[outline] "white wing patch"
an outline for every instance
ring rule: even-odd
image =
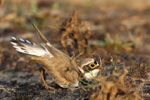
[[[50,55],[49,56],[49,57],[53,57],[53,56],[47,49],[40,45],[37,45],[36,43],[28,41],[29,40],[25,40],[21,38],[17,39],[14,37],[12,37],[12,41],[10,42],[17,51],[23,53],[35,56],[42,56],[46,54]]]

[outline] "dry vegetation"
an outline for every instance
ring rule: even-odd
[[[82,100],[86,99],[95,100],[150,100],[150,23],[149,19],[150,13],[150,2],[145,0],[124,0],[95,0],[97,1],[89,0],[71,0],[73,1],[65,0],[64,1],[58,0],[0,0],[0,71],[0,99],[15,100],[46,100],[50,99],[55,100]],[[11,36],[21,37],[33,41],[39,41],[31,25],[30,20],[37,25],[44,34],[53,45],[67,53],[71,56],[76,56],[80,59],[91,56],[91,54],[95,53],[101,56],[102,60],[102,70],[98,77],[90,83],[86,83],[73,91],[65,89],[59,89],[54,93],[44,88],[41,84],[41,80],[36,71],[38,70],[40,66],[22,54],[16,52],[9,43]],[[52,77],[48,75],[47,82],[53,81]],[[53,86],[57,88],[56,84],[48,84]]]

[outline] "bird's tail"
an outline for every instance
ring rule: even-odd
[[[18,38],[18,39],[14,37],[12,37],[12,40],[10,42],[17,51],[22,53],[34,56],[42,56],[46,54],[50,54],[48,50],[42,46],[37,44],[33,42],[31,42],[27,40],[21,39],[23,38]]]

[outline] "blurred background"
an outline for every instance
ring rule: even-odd
[[[11,99],[18,100],[34,99],[39,100],[56,99],[60,100],[60,98],[64,100],[88,98],[91,92],[86,92],[79,90],[73,92],[69,92],[65,90],[61,91],[57,93],[50,93],[44,89],[41,85],[39,76],[36,72],[38,64],[32,61],[27,57],[22,54],[16,52],[12,47],[9,42],[12,36],[22,37],[23,38],[38,42],[38,39],[35,31],[31,24],[30,19],[39,28],[53,45],[65,52],[65,42],[66,44],[65,38],[62,38],[65,33],[61,31],[65,28],[65,30],[69,29],[73,30],[72,32],[80,35],[76,35],[83,38],[78,38],[78,48],[88,49],[88,51],[85,51],[86,56],[90,56],[88,54],[95,52],[101,56],[104,67],[109,66],[116,66],[112,61],[116,63],[122,64],[129,70],[128,76],[132,77],[132,79],[138,81],[136,85],[142,83],[142,88],[143,88],[141,97],[142,97],[146,100],[150,100],[150,32],[150,0],[0,0],[0,99],[11,100]],[[89,42],[87,44],[81,41],[84,39]],[[66,20],[70,18],[75,21],[70,22]],[[134,82],[129,81],[127,86]],[[66,26],[70,24],[74,26]],[[91,35],[84,35],[88,33]],[[74,16],[74,10],[76,13]],[[71,32],[66,34],[72,34]]]
[[[30,18],[40,29],[41,29],[47,33],[45,34],[51,35],[51,37],[53,33],[58,33],[61,25],[64,20],[70,16],[74,12],[72,11],[77,11],[78,13],[77,15],[79,19],[89,27],[92,34],[90,39],[95,38],[104,38],[100,35],[104,35],[108,36],[106,37],[109,42],[125,42],[131,41],[135,43],[136,43],[136,47],[141,50],[143,49],[145,50],[149,49],[149,44],[147,45],[149,41],[149,37],[147,36],[149,32],[149,15],[150,1],[148,0],[131,0],[133,1],[127,0],[92,0],[1,0],[0,19],[0,35],[4,37],[0,41],[8,39],[3,39],[10,35],[16,35],[21,34],[21,35],[25,32],[29,32],[33,31],[33,29],[29,21]],[[145,42],[144,43],[144,47],[143,48],[143,44],[141,41]],[[115,41],[114,40],[109,38],[115,38]],[[55,38],[51,38],[55,40],[57,39]],[[47,34],[50,33],[52,34]],[[98,42],[93,42],[96,43]]]

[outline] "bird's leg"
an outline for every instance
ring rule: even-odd
[[[42,73],[41,72],[40,70],[39,72],[40,76],[44,85],[46,89],[54,90],[54,87],[48,86],[48,85],[45,80],[45,78],[44,78]],[[43,73],[45,73],[44,71]]]
[[[46,74],[44,69],[42,67],[41,72],[42,70],[44,80],[46,80]]]
[[[46,76],[45,69],[41,66],[39,64],[38,69],[38,71],[42,73],[41,74],[43,75],[44,80],[46,80]]]

